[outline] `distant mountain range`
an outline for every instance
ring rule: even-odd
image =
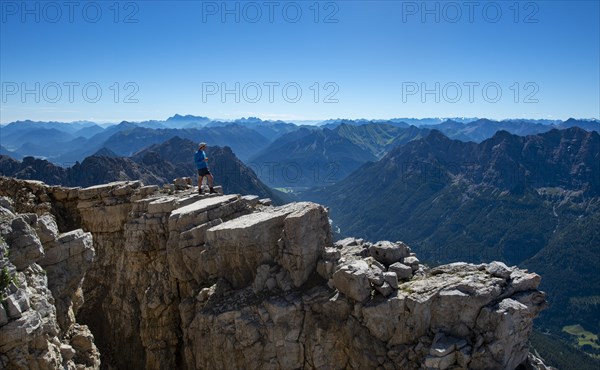
[[[576,120],[572,119],[562,122],[551,124],[528,120],[514,120],[496,121],[485,119],[479,119],[471,122],[465,123],[449,120],[436,124],[425,127],[438,130],[448,137],[456,140],[480,142],[491,137],[497,132],[502,130],[521,136],[537,134],[549,131],[552,129],[564,129],[574,127],[579,127],[589,131],[600,131],[600,122],[596,121]]]
[[[254,168],[261,169],[258,173],[263,182],[272,187],[280,187],[296,189],[308,188],[333,184],[345,178],[364,163],[376,161],[392,148],[424,135],[429,131],[425,129],[420,129],[414,126],[407,127],[376,123],[361,125],[352,125],[343,123],[332,129],[324,128],[301,128],[296,131],[283,135],[250,160],[249,164]]]
[[[556,128],[562,129],[577,126],[587,130],[600,131],[600,121],[570,119],[566,121],[532,120],[515,120],[495,121],[484,119],[459,118],[444,120],[438,118],[424,119],[357,120],[340,119],[324,121],[315,126],[302,126],[282,121],[266,121],[253,117],[229,121],[212,120],[206,117],[187,115],[175,115],[165,120],[155,120],[139,122],[123,122],[111,125],[84,121],[75,123],[18,121],[0,127],[0,142],[3,154],[17,159],[27,156],[42,158],[63,166],[71,166],[106,146],[120,156],[128,156],[149,145],[161,143],[176,136],[194,141],[205,141],[218,146],[229,146],[240,159],[247,161],[266,154],[265,149],[279,138],[302,128],[310,130],[321,129],[336,130],[342,136],[379,158],[393,147],[404,142],[401,138],[397,143],[384,143],[386,136],[393,136],[392,126],[399,129],[417,125],[422,129],[435,129],[454,139],[479,142],[491,137],[500,129],[519,135],[537,134]],[[351,126],[366,128],[363,133],[347,133],[347,137],[337,127],[347,128]],[[369,142],[374,137],[379,143]],[[345,174],[345,168],[337,174]],[[407,134],[411,139],[415,135]],[[322,168],[326,172],[332,169]]]
[[[328,129],[313,129],[301,128],[278,139],[249,161],[251,166],[260,169],[259,176],[266,184],[272,187],[310,187],[333,183],[342,179],[362,164],[368,161],[375,161],[377,158],[367,150],[353,143],[349,140]]]
[[[45,160],[25,157],[21,162],[0,154],[0,175],[28,179],[40,180],[50,184],[60,184],[66,186],[80,186],[85,187],[119,180],[140,180],[147,185],[162,185],[170,182],[177,177],[191,177],[196,183],[197,175],[192,156],[197,149],[197,143],[175,136],[163,143],[153,145],[138,152],[129,158],[119,156],[109,149],[103,148],[93,155],[69,168],[57,166]],[[283,204],[285,195],[270,189],[257,178],[255,173],[238,159],[229,147],[209,147],[206,152],[217,185],[222,185],[225,192],[257,195],[270,198],[277,204]]]
[[[395,118],[384,120],[375,120],[359,119],[355,120],[341,119],[333,119],[320,122],[319,125],[335,125],[346,122],[351,122],[358,125],[373,123],[385,123],[392,124],[397,123],[409,125],[413,125],[418,127],[436,125],[450,120],[456,122],[466,124],[480,119],[476,117],[431,118],[406,118]],[[502,122],[515,121],[533,123],[531,124],[557,125],[563,122],[560,120],[538,119],[509,119],[501,121]]]
[[[379,122],[340,120],[332,121],[318,127],[302,128],[281,136],[248,160],[253,168],[259,168],[258,175],[268,186],[298,189],[330,185],[345,178],[362,165],[368,162],[373,162],[381,158],[392,149],[427,135],[432,130],[438,130],[446,136],[460,141],[478,143],[491,137],[499,131],[505,131],[520,135],[527,135],[547,132],[557,127],[561,128],[578,127],[591,131],[600,131],[600,123],[596,121],[579,121],[570,119],[557,125],[525,121],[493,121],[485,119],[479,119],[474,121],[463,123],[449,120],[438,124],[418,127],[399,122]]]
[[[120,156],[130,156],[135,152],[150,145],[163,142],[173,137],[177,136],[198,142],[203,141],[219,146],[229,146],[241,159],[247,159],[279,136],[299,127],[290,123],[251,120],[247,119],[239,120],[239,123],[212,121],[205,117],[185,116],[176,115],[164,121],[124,122],[106,127],[89,122],[68,124],[59,122],[43,122],[21,121],[11,123],[0,128],[0,139],[3,149],[3,154],[16,158],[30,156],[46,159],[56,164],[69,166],[93,154],[105,146]]]
[[[248,156],[256,152],[269,143],[268,140],[263,136],[255,131],[236,124],[231,124],[226,126],[208,127],[197,129],[156,129],[137,127],[130,130],[122,130],[116,133],[103,142],[103,147],[107,148],[122,156],[131,156],[136,152],[151,145],[162,143],[174,137],[179,137],[187,139],[197,143],[201,141],[209,143],[213,146],[230,146],[240,158],[247,159]]]
[[[438,131],[431,131],[427,136],[394,149],[378,162],[365,164],[345,179],[333,185],[306,193],[304,197],[329,206],[334,225],[339,227],[342,235],[357,235],[372,240],[402,240],[413,247],[427,262],[436,264],[457,261],[479,262],[497,260],[528,267],[542,275],[542,286],[548,291],[551,307],[543,316],[542,323],[560,333],[563,325],[580,324],[593,332],[600,332],[600,305],[595,298],[600,291],[600,160],[600,135],[576,127],[523,137],[501,131],[481,143],[465,142],[449,139]]]

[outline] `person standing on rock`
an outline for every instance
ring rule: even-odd
[[[210,191],[209,190],[209,194],[216,193],[213,188],[213,177],[208,167],[208,158],[204,151],[206,147],[206,143],[201,142],[197,151],[194,156],[194,160],[197,168],[198,174],[198,193],[202,195],[202,181],[206,175]]]

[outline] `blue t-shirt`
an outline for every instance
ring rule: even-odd
[[[208,168],[206,160],[205,162],[206,156],[205,151],[199,150],[195,153],[194,158],[194,159],[197,169]]]

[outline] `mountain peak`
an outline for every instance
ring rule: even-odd
[[[436,129],[432,129],[426,137],[427,138],[444,139],[448,140],[450,139],[446,136],[440,131]]]
[[[501,140],[513,138],[519,137],[516,135],[514,135],[509,132],[505,130],[498,130],[491,139],[494,140]]]
[[[118,158],[119,156],[111,150],[105,147],[102,147],[102,148],[93,154],[92,156],[101,157]]]
[[[184,115],[176,114],[173,116],[168,118],[167,121],[186,121],[211,120],[207,117],[190,115]]]

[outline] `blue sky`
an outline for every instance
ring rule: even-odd
[[[0,1],[0,79],[2,83],[1,123],[24,119],[65,121],[90,120],[103,122],[127,120],[164,119],[176,113],[227,119],[252,116],[268,119],[309,120],[336,118],[449,117],[526,118],[600,118],[600,1],[317,1],[168,1],[76,1],[71,3],[38,1]]]

